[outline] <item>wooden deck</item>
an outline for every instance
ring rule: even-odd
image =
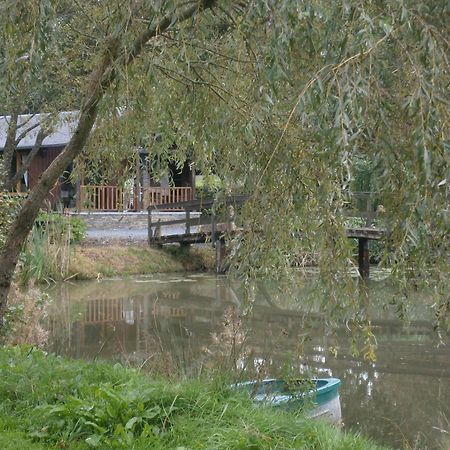
[[[383,238],[386,234],[386,230],[379,228],[370,228],[363,227],[359,228],[346,228],[346,233],[348,238],[364,239],[373,240],[379,240]]]

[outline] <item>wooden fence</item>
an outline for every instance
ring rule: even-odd
[[[188,201],[193,199],[193,189],[190,187],[172,187],[164,188],[158,187],[142,188],[139,193],[135,191],[127,192],[117,186],[97,185],[81,185],[79,195],[77,206],[78,210],[105,211],[103,212],[116,211],[137,211],[145,209],[152,206],[165,205],[164,210],[181,210],[179,206],[172,206],[172,204]]]
[[[127,204],[124,205],[124,197],[122,189],[116,186],[92,185],[81,185],[80,188],[78,203],[78,209],[81,210],[106,211],[116,211],[126,209]]]

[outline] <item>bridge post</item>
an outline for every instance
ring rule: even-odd
[[[211,238],[212,246],[215,247],[216,245],[217,236],[216,217],[215,213],[213,210],[211,217]]]
[[[152,244],[153,237],[152,218],[152,213],[150,208],[148,211],[148,245],[151,246]]]
[[[215,242],[216,257],[215,260],[216,269],[216,273],[220,274],[225,272],[224,262],[226,255],[225,241],[224,237],[219,237]]]
[[[185,212],[186,221],[185,226],[185,232],[186,234],[190,234],[190,210],[188,209],[186,209]]]
[[[369,248],[369,238],[358,238],[358,265],[359,275],[364,279],[368,279],[370,274]]]
[[[188,235],[189,235],[191,231],[190,224],[190,210],[191,209],[187,208],[185,210],[185,234]],[[190,244],[188,243],[181,243],[181,246],[188,249],[189,247],[190,249]]]

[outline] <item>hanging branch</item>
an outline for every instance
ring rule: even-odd
[[[99,103],[116,78],[118,69],[130,66],[142,52],[147,42],[175,25],[192,17],[199,12],[211,8],[216,0],[203,0],[181,10],[175,10],[154,22],[136,38],[128,51],[121,49],[121,39],[117,32],[112,34],[106,42],[105,49],[99,63],[92,73],[86,96],[81,107],[77,126],[70,141],[65,148],[44,172],[39,180],[38,184],[33,188],[24,203],[10,230],[0,256],[0,320],[3,316],[12,279],[21,249],[33,225],[42,204],[59,177],[65,169],[83,150],[94,125],[98,112]]]

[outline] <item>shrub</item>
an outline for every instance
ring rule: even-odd
[[[3,247],[7,233],[18,212],[23,201],[25,197],[17,194],[5,192],[0,192],[0,249]]]
[[[86,230],[86,225],[84,221],[78,217],[66,216],[56,213],[47,213],[41,212],[36,220],[36,225],[41,228],[47,231],[50,237],[57,240],[62,236],[69,233],[70,239],[70,243],[75,243],[79,242],[84,238]]]

